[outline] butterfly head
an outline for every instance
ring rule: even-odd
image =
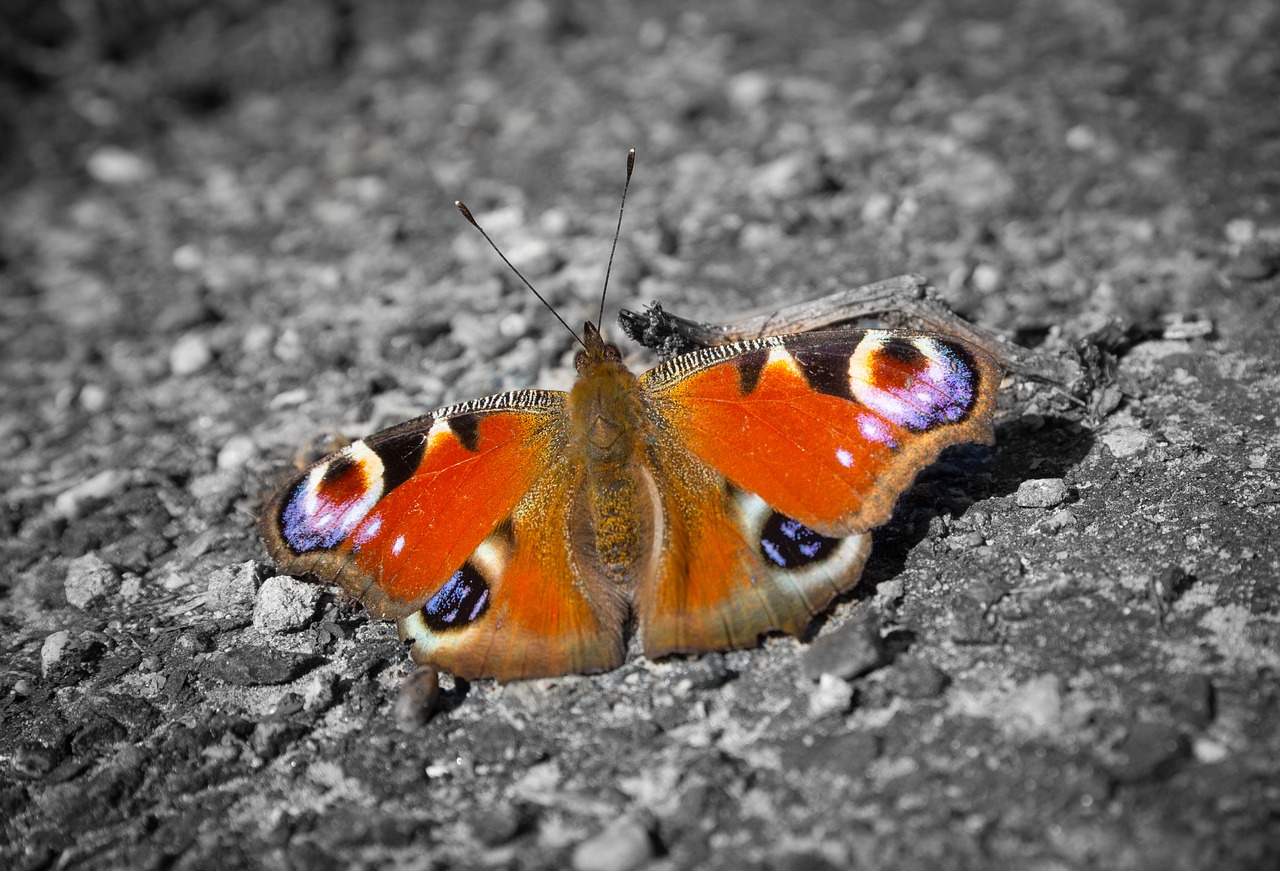
[[[580,375],[607,364],[620,364],[622,357],[620,350],[615,346],[605,341],[596,325],[588,321],[584,324],[582,340],[583,348],[575,356],[575,369]]]

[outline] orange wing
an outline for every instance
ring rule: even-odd
[[[995,396],[1001,376],[999,365],[985,353],[951,337],[917,332],[843,330],[767,338],[712,348],[676,359],[645,374],[641,381],[660,447],[650,459],[665,499],[664,558],[656,575],[643,580],[635,602],[647,655],[746,646],[770,629],[799,633],[835,596],[855,585],[870,547],[869,529],[888,521],[897,498],[945,446],[961,442],[991,443]]]
[[[622,662],[624,607],[606,594],[592,594],[575,581],[566,532],[571,501],[582,467],[564,448],[564,393],[525,390],[449,407],[358,441],[316,463],[277,493],[261,517],[260,530],[277,565],[287,573],[311,574],[344,587],[377,616],[400,618],[401,637],[412,638],[415,660],[436,665],[461,677],[493,676],[503,679],[613,668]]]

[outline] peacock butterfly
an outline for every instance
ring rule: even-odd
[[[415,660],[465,678],[493,677],[501,681],[612,670],[624,662],[629,637],[637,634],[648,658],[748,647],[773,630],[798,635],[838,596],[855,585],[870,551],[871,529],[888,521],[897,498],[946,446],[964,442],[990,443],[1001,364],[985,350],[953,335],[902,330],[836,329],[756,338],[697,350],[635,375],[592,322],[585,323],[571,391],[519,390],[449,406],[351,443],[301,472],[272,498],[260,518],[260,531],[279,569],[339,584],[379,618],[394,618]]]

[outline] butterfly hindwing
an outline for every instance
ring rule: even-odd
[[[960,442],[991,442],[995,392],[1001,376],[999,365],[984,353],[956,339],[934,334],[876,330],[843,330],[773,337],[716,347],[680,357],[645,374],[640,381],[661,443],[680,447],[654,459],[668,515],[663,568],[642,586],[635,604],[647,654],[746,646],[771,629],[799,633],[835,596],[855,585],[869,550],[868,530],[887,521],[897,498],[944,447]]]
[[[495,530],[431,600],[397,622],[401,638],[412,643],[411,652],[416,662],[432,664],[462,678],[493,677],[503,681],[565,674],[607,671],[622,665],[625,655],[627,605],[621,589],[598,581],[575,557],[570,524],[582,480],[582,465],[568,452],[556,451],[554,461],[515,508],[510,518]]]
[[[797,634],[858,576],[870,550],[870,533],[856,533],[842,537],[823,536],[774,510],[758,496],[730,484],[723,475],[685,451],[666,451],[655,463],[664,498],[664,521],[661,540],[656,544],[663,556],[656,571],[641,580],[633,604],[646,656],[655,658],[672,653],[693,653],[753,646],[765,632],[776,630]]]

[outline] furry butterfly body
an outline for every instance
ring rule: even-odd
[[[394,618],[415,659],[462,677],[506,680],[609,670],[624,662],[628,638],[637,634],[648,657],[746,647],[773,630],[801,635],[813,617],[856,583],[871,546],[870,530],[888,520],[897,498],[944,447],[961,442],[989,443],[1001,366],[984,351],[949,335],[895,330],[833,330],[748,340],[686,354],[636,376],[589,323],[571,392],[523,390],[451,406],[360,440],[319,461],[280,490],[261,516],[260,531],[280,569],[340,584],[378,617]]]

